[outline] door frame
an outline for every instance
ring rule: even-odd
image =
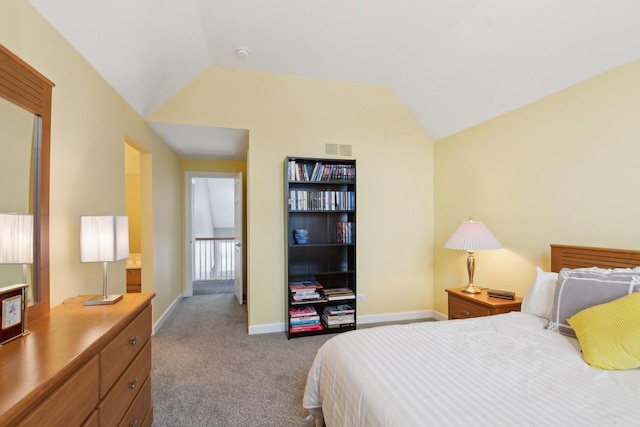
[[[185,185],[184,190],[185,195],[184,218],[184,284],[183,297],[189,297],[193,296],[193,270],[192,219],[194,198],[193,195],[193,187],[191,184],[192,178],[221,178],[234,180],[237,176],[237,172],[231,172],[229,173],[223,172],[184,171],[184,181]],[[244,224],[234,224],[234,228],[240,227],[241,232]],[[240,193],[241,200],[244,196],[243,191],[241,186]],[[242,262],[244,266],[244,251],[240,251],[243,257]]]

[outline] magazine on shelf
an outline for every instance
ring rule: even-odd
[[[354,299],[355,295],[351,289],[347,288],[336,288],[332,289],[323,289],[323,295],[330,301],[345,300]]]
[[[301,291],[311,290],[312,291],[316,289],[321,289],[324,287],[320,283],[314,280],[308,280],[306,281],[301,281],[289,282],[289,289],[296,292]]]
[[[350,327],[354,327],[355,325],[355,323],[346,323],[344,324],[330,324],[332,325],[325,324],[324,326],[329,329],[333,329]]]
[[[312,315],[316,315],[318,314],[316,310],[312,306],[306,305],[308,306],[295,307],[290,309],[289,312],[290,317],[296,317]]]
[[[347,304],[340,304],[336,305],[327,306],[324,308],[324,312],[329,314],[330,315],[337,315],[350,314],[355,313],[355,310],[351,305]]]
[[[320,323],[320,318],[319,314],[314,316],[308,316],[294,317],[290,318],[290,325],[299,325],[316,324]]]
[[[315,299],[307,299],[299,300],[291,299],[290,304],[293,305],[298,305],[314,303],[314,304],[319,303],[326,302],[328,301],[326,297],[320,296],[319,298]]]
[[[332,288],[324,289],[323,292],[326,296],[331,295],[354,294],[353,293],[353,291],[349,288],[344,287],[342,288]]]
[[[321,298],[321,295],[316,292],[315,292],[311,294],[304,293],[306,294],[299,294],[295,293],[292,297],[294,301],[302,301],[317,300]]]
[[[354,323],[354,318],[353,314],[349,315],[337,316],[330,316],[325,313],[324,313],[322,317],[322,320],[326,322],[324,323],[331,324],[332,324]]]
[[[290,333],[303,332],[314,331],[323,330],[324,328],[322,324],[318,323],[317,324],[305,325],[300,325],[290,326],[290,330],[289,328]]]

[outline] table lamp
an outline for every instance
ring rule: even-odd
[[[122,294],[107,295],[107,263],[123,260],[129,257],[128,217],[124,216],[80,216],[80,242],[81,262],[103,262],[103,294],[92,298],[84,302],[85,306],[114,304],[122,298]]]
[[[468,253],[467,263],[468,279],[469,281],[467,287],[462,291],[473,294],[480,293],[482,289],[473,285],[473,280],[475,268],[474,252],[477,250],[500,249],[502,246],[482,222],[470,220],[469,221],[463,221],[454,232],[444,246],[445,248],[459,250],[466,250]]]
[[[33,227],[33,216],[26,214],[0,214],[0,264],[22,264],[22,284],[28,284],[27,265],[33,263],[34,254]]]

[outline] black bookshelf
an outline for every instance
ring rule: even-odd
[[[287,157],[284,162],[285,188],[285,258],[286,332],[288,338],[348,331],[356,329],[356,160],[315,158]],[[344,311],[327,310],[336,306],[348,309]],[[307,240],[303,233],[295,230],[306,230]],[[300,290],[291,290],[297,286]]]

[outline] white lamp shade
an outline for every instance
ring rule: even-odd
[[[110,262],[122,260],[129,257],[129,247],[128,216],[80,216],[80,242],[81,262]]]
[[[0,214],[0,264],[29,264],[33,263],[33,235],[33,216],[25,214]]]
[[[473,251],[478,250],[499,249],[503,246],[498,241],[482,222],[469,220],[470,221],[463,221],[458,227],[453,234],[445,244],[444,247],[450,249]]]

